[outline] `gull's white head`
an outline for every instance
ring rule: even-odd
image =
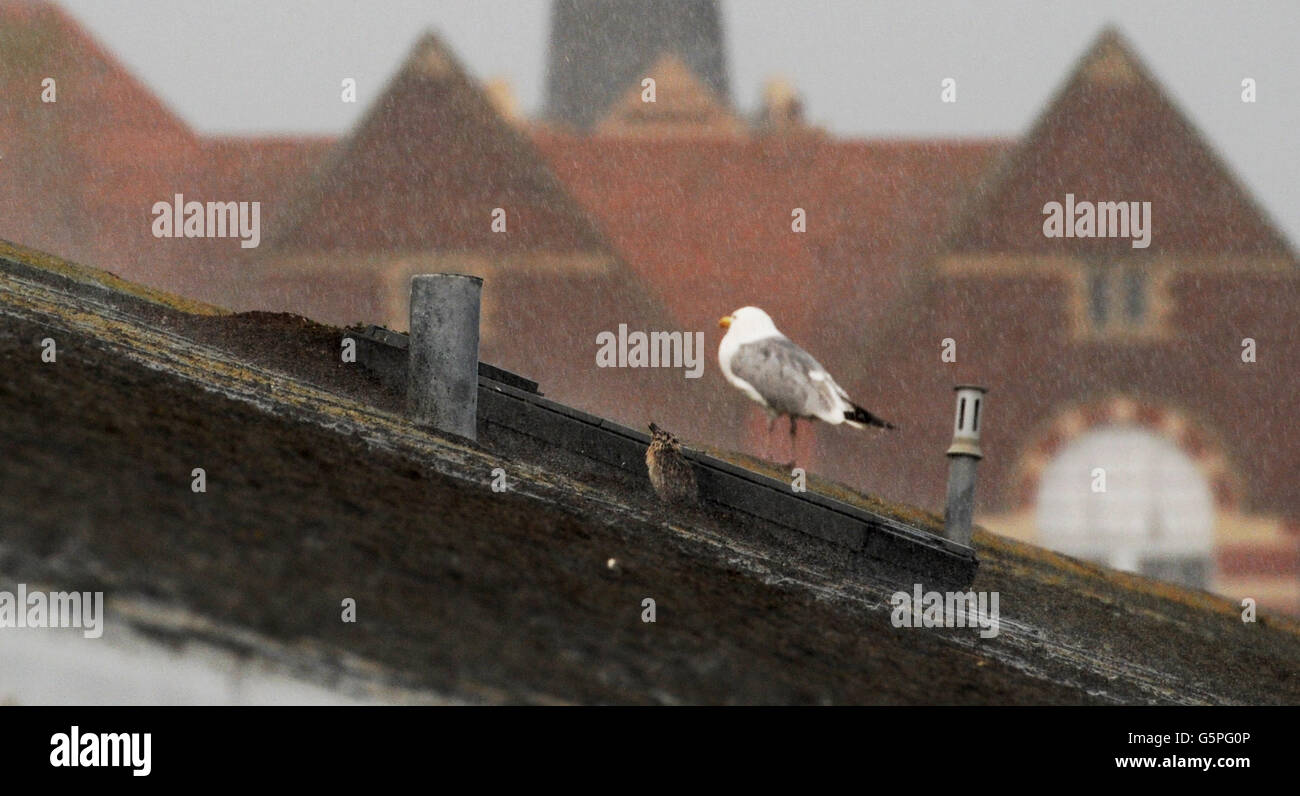
[[[752,306],[747,306],[736,310],[731,314],[720,319],[719,326],[727,330],[726,337],[735,339],[742,343],[765,338],[780,334],[770,316],[760,308]]]

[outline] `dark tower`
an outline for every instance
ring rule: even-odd
[[[665,52],[676,53],[721,101],[730,105],[729,81],[719,5],[716,0],[554,0],[552,8],[544,118],[587,130],[602,117],[619,94],[637,85],[647,69]]]

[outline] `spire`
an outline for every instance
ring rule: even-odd
[[[547,120],[586,130],[605,117],[627,86],[637,83],[665,52],[677,56],[725,107],[731,102],[720,10],[717,0],[553,0],[544,116]]]

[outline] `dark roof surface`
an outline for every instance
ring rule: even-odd
[[[372,660],[393,682],[477,701],[1004,703],[1152,702],[1300,702],[1300,630],[1282,619],[1243,624],[1231,602],[1116,573],[978,533],[981,567],[972,588],[1000,592],[1002,633],[983,641],[970,630],[894,629],[885,599],[910,583],[855,572],[817,546],[791,545],[724,514],[663,512],[646,483],[499,435],[468,445],[414,428],[396,411],[401,399],[337,360],[339,330],[283,315],[189,315],[168,297],[112,288],[110,278],[9,248],[0,264],[0,356],[10,377],[0,384],[0,524],[7,528],[0,572],[163,601],[277,638]],[[48,335],[60,341],[57,364],[41,364],[37,341]],[[339,622],[339,600],[357,598],[359,622]],[[507,469],[511,490],[498,494],[489,487],[494,466]],[[189,491],[193,467],[206,468],[208,492]],[[639,619],[646,596],[658,602],[655,624]]]

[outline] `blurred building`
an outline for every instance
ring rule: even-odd
[[[1300,332],[1297,259],[1291,247],[1115,30],[1103,32],[1024,136],[1016,140],[860,140],[835,138],[809,124],[796,88],[774,80],[754,113],[739,112],[729,91],[717,4],[554,4],[546,110],[536,123],[503,113],[505,89],[485,90],[434,36],[424,37],[354,129],[340,140],[206,139],[196,136],[52,4],[0,1],[0,155],[0,236],[230,307],[290,310],[332,323],[377,322],[404,329],[406,283],[412,272],[461,270],[486,277],[484,358],[537,379],[550,396],[636,426],[652,418],[700,443],[761,453],[784,438],[767,439],[763,414],[723,383],[712,365],[717,317],[745,303],[765,307],[791,337],[804,342],[856,397],[903,430],[881,436],[805,425],[797,460],[816,471],[884,496],[933,508],[942,506],[952,385],[971,381],[991,387],[976,519],[993,530],[1097,561],[1300,612],[1300,492],[1291,484],[1300,468],[1300,400],[1288,356]],[[635,329],[706,331],[710,362],[703,379],[685,380],[679,370],[597,369],[595,335],[623,324]],[[261,200],[264,243],[247,251],[228,240],[152,238],[150,207],[177,192],[192,200]],[[1128,238],[1046,238],[1042,207],[1069,194],[1081,201],[1152,202],[1150,247],[1133,248]],[[38,86],[45,75],[59,76],[59,103],[41,104]],[[642,101],[644,78],[655,78],[655,103]]]
[[[551,122],[586,131],[593,128],[630,87],[655,74],[653,67],[665,56],[680,62],[708,91],[726,103],[730,100],[727,57],[718,0],[553,0],[552,9],[544,117]]]

